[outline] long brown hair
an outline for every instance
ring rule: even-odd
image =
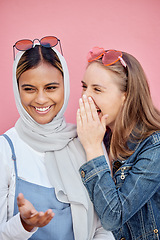
[[[110,152],[113,159],[119,159],[123,160],[134,152],[128,148],[127,143],[129,141],[140,141],[144,139],[150,135],[154,132],[160,129],[160,111],[157,110],[153,104],[147,79],[143,69],[141,65],[136,58],[131,55],[127,53],[123,52],[123,58],[127,65],[126,70],[119,61],[111,66],[104,66],[100,60],[97,61],[106,69],[111,71],[117,75],[118,83],[120,90],[126,94],[126,98],[124,103],[116,119],[114,129],[112,133],[110,147]]]

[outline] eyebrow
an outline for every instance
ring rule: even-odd
[[[96,87],[100,87],[105,89],[107,88],[103,86],[98,84],[94,84],[91,86]],[[87,85],[84,81],[81,81],[81,83]]]
[[[46,87],[52,85],[61,85],[59,83],[55,82],[51,83],[49,83],[45,85]],[[20,87],[36,87],[34,85],[28,84],[24,84]]]

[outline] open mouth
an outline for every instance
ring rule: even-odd
[[[97,112],[99,116],[101,112],[101,110],[97,108]]]
[[[51,107],[52,106],[48,106],[46,107],[34,107],[36,111],[37,112],[43,114],[48,113],[46,112],[50,112],[49,111]]]

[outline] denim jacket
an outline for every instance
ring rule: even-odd
[[[153,134],[135,146],[134,144],[130,144],[130,148],[135,150],[133,154],[127,159],[123,163],[119,169],[114,173],[113,178],[110,175],[109,167],[104,156],[102,156],[95,158],[83,165],[80,169],[81,177],[83,182],[86,187],[104,228],[113,232],[114,235],[117,240],[158,240],[160,236],[160,132],[158,131]]]

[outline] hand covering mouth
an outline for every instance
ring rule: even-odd
[[[94,103],[98,114],[102,113],[101,112],[101,109],[97,106],[93,98],[92,99]]]
[[[95,104],[95,108],[96,106],[97,113],[101,113],[101,109]]]

